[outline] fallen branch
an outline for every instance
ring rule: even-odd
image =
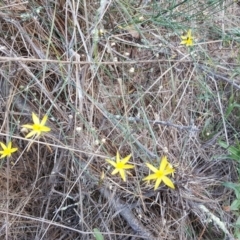
[[[110,191],[105,187],[102,187],[100,190],[101,194],[107,199],[110,200],[110,203],[113,208],[114,208],[115,212],[120,214],[127,222],[132,229],[140,236],[144,239],[149,239],[153,240],[156,239],[152,234],[134,215],[131,210],[129,206],[120,199],[116,197],[114,197]]]
[[[163,121],[157,120],[159,121],[152,120],[148,120],[149,123],[157,124],[169,127],[173,127],[181,130],[196,131],[200,131],[201,130],[194,125],[188,126],[184,126],[171,123],[173,122],[167,121]],[[145,120],[135,117],[129,117],[127,118],[129,122],[142,122]],[[120,120],[124,118],[124,119],[126,118],[120,115],[112,115],[109,117],[114,117],[118,120]]]

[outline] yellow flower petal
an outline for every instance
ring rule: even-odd
[[[160,178],[159,177],[156,181],[154,189],[155,190],[158,188],[161,183],[162,179]]]
[[[157,178],[156,174],[151,174],[146,177],[142,179],[144,180],[143,181],[153,180]]]
[[[159,168],[160,171],[164,171],[164,170],[166,167],[168,163],[167,157],[165,156],[163,156],[161,160],[161,162]]]
[[[113,161],[109,159],[106,159],[107,162],[115,167],[116,167],[116,162]]]
[[[165,176],[162,178],[162,179],[165,184],[169,187],[173,189],[175,189],[175,187],[173,183],[170,179],[171,178],[169,178]]]
[[[165,175],[173,174],[175,171],[175,170],[167,167],[164,172]]]
[[[187,36],[181,36],[181,38],[182,40],[186,40],[187,38]],[[185,41],[181,41],[184,42],[185,42]]]
[[[11,149],[12,145],[12,142],[10,141],[7,146],[8,149]]]
[[[191,34],[191,30],[192,29],[188,30],[187,35],[188,38],[192,38]]]
[[[132,156],[132,154],[130,154],[128,155],[122,159],[121,158],[121,162],[123,162],[125,164],[129,161]]]
[[[123,162],[121,163],[125,164],[130,160],[131,156],[131,155],[132,154],[128,155],[120,161]]]
[[[28,129],[33,129],[33,125],[26,124],[24,125],[21,126]]]
[[[120,170],[118,169],[114,169],[111,174],[113,175],[117,174]]]
[[[147,167],[154,172],[157,172],[159,170],[156,168],[152,165],[148,163],[146,163]]]
[[[32,131],[26,135],[25,138],[29,138],[32,137],[32,136],[37,134],[37,132],[33,131]]]
[[[11,151],[11,153],[15,152],[19,149],[17,148],[12,148]]]
[[[51,129],[50,128],[46,126],[42,126],[41,129],[42,132],[49,132]]]
[[[119,172],[124,182],[126,181],[125,171],[122,169],[120,169]]]
[[[39,125],[40,123],[39,118],[34,114],[36,113],[32,113],[32,117],[34,124],[35,124]]]
[[[0,143],[1,146],[4,150],[8,147],[6,145],[1,142]]]
[[[40,124],[41,126],[42,124],[42,126],[46,124],[48,118],[47,115],[45,115],[42,120]]]
[[[125,164],[127,165],[124,165],[124,169],[130,169],[134,168],[134,165],[129,164]]]

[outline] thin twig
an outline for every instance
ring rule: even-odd
[[[212,70],[208,68],[201,64],[197,64],[197,67],[202,70],[209,76],[215,78],[213,79],[217,78],[221,79],[227,82],[232,85],[236,88],[240,90],[240,86],[238,84],[224,76],[217,74]]]
[[[225,133],[225,137],[226,139],[227,145],[229,145],[228,136],[226,125],[226,123],[223,110],[221,100],[219,93],[218,87],[216,81],[213,77],[210,77],[213,81],[215,85],[216,91],[217,89],[217,94],[219,106],[221,114],[223,125]]]
[[[28,57],[21,57],[13,56],[15,57],[0,56],[0,61],[5,61],[3,62],[9,61],[13,61],[32,62],[37,62],[41,63],[46,62],[50,63],[67,64],[88,64],[92,65],[96,64],[96,62],[90,61],[76,61],[66,60],[46,59],[40,59]],[[179,62],[179,60],[173,59],[154,59],[152,60],[137,60],[121,61],[117,62],[113,61],[104,61],[98,62],[98,65],[102,65],[117,64],[121,65],[124,64],[128,65],[129,64],[148,63],[170,62]],[[192,61],[190,60],[184,60],[180,62],[185,62],[192,63]],[[1,45],[0,47],[1,49]]]

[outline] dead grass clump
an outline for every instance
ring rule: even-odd
[[[1,160],[0,175],[0,239],[94,239],[93,229],[97,228],[106,239],[206,239],[233,238],[235,216],[226,209],[232,200],[232,192],[223,186],[223,182],[238,180],[236,165],[230,161],[221,158],[225,153],[218,144],[219,138],[231,143],[238,138],[239,127],[238,107],[231,111],[231,104],[238,101],[238,41],[233,19],[238,22],[237,9],[233,10],[228,1],[218,1],[202,4],[198,1],[176,1],[175,5],[170,1],[33,1],[29,3],[18,1],[8,2],[5,7],[0,4],[1,13],[0,52],[1,63],[0,76],[1,95],[0,116],[1,129],[0,140],[4,142],[12,141],[19,150],[8,159]],[[141,180],[150,173],[145,162],[157,166],[164,154],[176,170],[173,180],[176,189],[172,190],[163,185],[153,192],[153,185]],[[42,118],[46,113],[51,131],[39,139],[25,140],[26,133],[21,130],[22,125],[31,122],[32,111]],[[130,171],[124,183],[118,175],[111,176],[112,169],[105,160],[115,156],[118,150],[122,157],[132,153],[131,164],[135,164],[135,169]],[[180,45],[180,36],[192,28],[196,43],[192,49]]]

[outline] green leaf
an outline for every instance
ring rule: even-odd
[[[240,216],[239,216],[236,222],[236,226],[240,226]]]
[[[222,141],[219,141],[219,145],[224,148],[227,149],[228,147],[227,143]]]
[[[220,141],[219,140],[219,145],[224,148],[227,149],[229,154],[227,155],[228,157],[229,158],[233,160],[235,160],[239,162],[240,162],[240,147],[238,143],[237,146],[228,146],[226,142]]]
[[[230,103],[227,108],[225,115],[226,120],[227,119],[231,113],[234,108],[234,104]]]
[[[238,211],[240,208],[240,199],[235,199],[232,203],[230,207],[230,209],[234,211]]]
[[[102,234],[101,233],[98,228],[94,228],[93,230],[94,232],[94,236],[96,240],[104,240],[104,238]]]
[[[225,186],[234,190],[235,194],[237,199],[240,199],[240,184],[238,184],[230,182],[227,182],[223,184]]]
[[[236,230],[235,235],[234,233],[236,240],[240,240],[240,234],[239,230]]]
[[[238,146],[238,148],[233,146],[232,146],[228,148],[229,153],[232,155],[238,156],[240,161],[240,150]]]

